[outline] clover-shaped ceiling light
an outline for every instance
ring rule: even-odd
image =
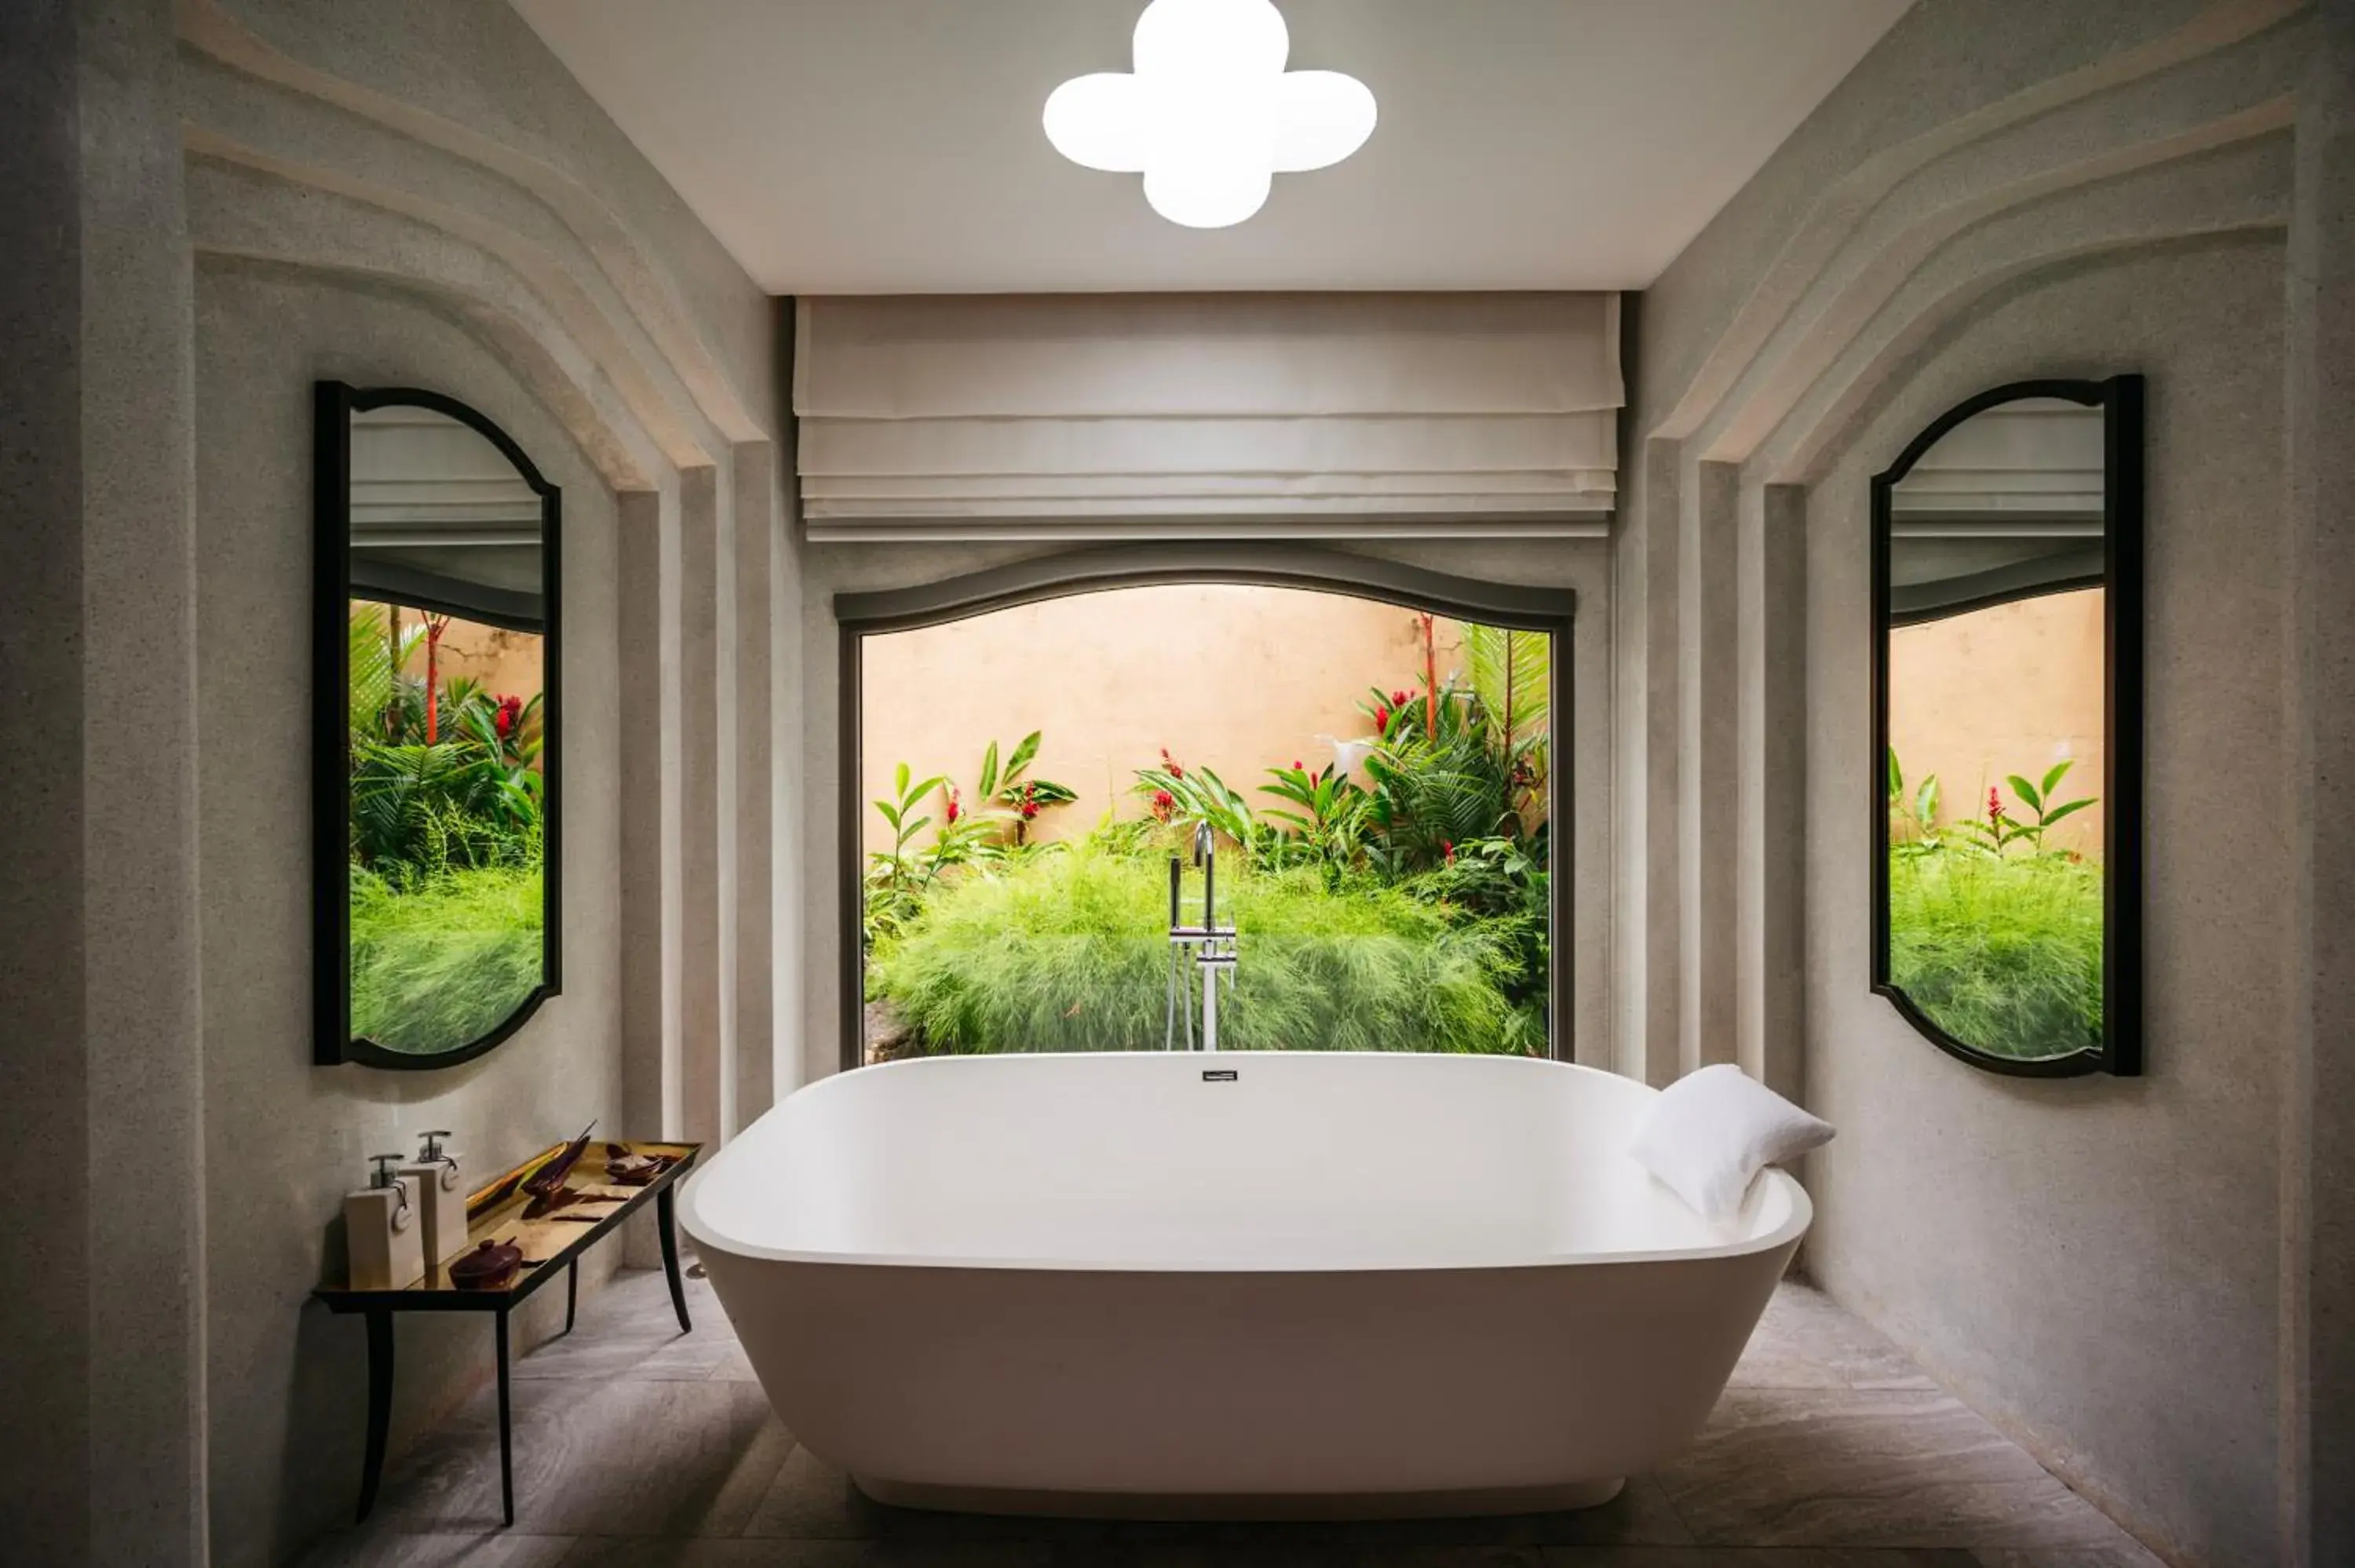
[[[1095,73],[1066,80],[1047,101],[1043,116],[1045,133],[1059,152],[1078,164],[1107,172],[1142,174],[1146,198],[1162,217],[1186,227],[1210,228],[1237,225],[1255,214],[1268,197],[1273,174],[1305,172],[1336,164],[1361,147],[1376,125],[1376,101],[1362,81],[1336,71],[1286,71],[1289,31],[1272,0],[1151,0],[1132,36],[1135,73]]]

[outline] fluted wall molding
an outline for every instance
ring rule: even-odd
[[[561,167],[553,158],[526,153],[527,127],[510,122],[498,135],[297,59],[250,28],[216,0],[176,0],[176,13],[183,45],[254,78],[387,127],[423,147],[440,149],[506,179],[558,216],[573,233],[694,395],[704,416],[729,441],[764,440],[773,437],[773,418],[754,411],[771,401],[772,388],[743,388],[693,320],[676,286],[649,258],[650,250],[587,182]],[[637,156],[613,132],[614,152]]]

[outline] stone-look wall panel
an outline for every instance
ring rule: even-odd
[[[1962,0],[1912,9],[1642,300],[1629,434],[1653,455],[1623,493],[1621,585],[1668,574],[1689,480],[1711,461],[1741,465],[1741,805],[1731,826],[1687,799],[1622,847],[1621,909],[1642,912],[1654,941],[1621,970],[1657,999],[1662,885],[1691,886],[1694,859],[1740,856],[1735,962],[1741,1060],[1794,1075],[1843,1132],[1809,1168],[1819,1213],[1808,1265],[2142,1534],[2185,1561],[2261,1564],[2293,1558],[2334,1436],[2298,1414],[2322,1410],[2323,1369],[2297,1360],[2344,1281],[2328,1276],[2326,1224],[2307,1203],[2355,1131],[2331,1106],[2318,1032],[2313,1091],[2292,1081],[2298,1020],[2297,986],[2326,984],[2321,918],[2293,917],[2283,779],[2323,788],[2327,762],[2297,763],[2275,679],[2321,715],[2333,673],[2311,630],[2288,630],[2295,658],[2264,652],[2295,577],[2329,581],[2327,562],[2293,574],[2282,553],[2280,236],[2345,220],[2318,172],[2350,72],[2331,77],[2317,5],[2286,0],[2037,5],[2021,0]],[[2229,378],[2234,396],[2154,381],[2154,417],[2202,447],[2171,471],[2171,495],[2209,530],[2154,545],[2154,627],[2214,664],[2154,662],[2150,785],[2176,835],[2152,858],[2151,1076],[2138,1084],[2017,1085],[1966,1070],[1917,1041],[1864,992],[1866,792],[1863,479],[1942,408],[1994,382],[2034,375],[2100,375],[2156,366]],[[1712,678],[1658,679],[1664,649],[1658,597],[1627,609],[1619,650],[1655,667],[1623,680],[1622,747],[1690,727]],[[1988,346],[1983,323],[2028,311],[2027,300],[2059,299],[2039,331]],[[2332,348],[2290,403],[2328,408]],[[2242,269],[2224,291],[2179,308],[2223,256]],[[1804,987],[1773,986],[1799,966],[1790,933],[1804,932]],[[2180,934],[2193,918],[2220,934],[2206,948]],[[2154,279],[2147,297],[2094,279]],[[2245,757],[2240,795],[2214,780]],[[2207,614],[2188,634],[2166,617]]]
[[[1740,562],[1738,470],[1727,463],[1696,463],[1679,483],[1678,577],[1680,638],[1677,652],[1678,807],[1679,840],[1686,845],[1733,841],[1739,778],[1735,753],[1739,718],[1736,658],[1740,626],[1737,578]],[[1739,858],[1730,853],[1686,853],[1680,856],[1679,1000],[1675,1054],[1677,1075],[1737,1058],[1735,948]]]
[[[2282,1016],[2289,927],[2280,625],[2288,605],[2282,521],[2282,249],[2263,238],[2122,258],[2023,283],[1960,321],[1898,382],[1867,427],[1812,489],[1808,514],[1807,1083],[1811,1105],[1842,1129],[1807,1168],[1821,1202],[1808,1255],[1815,1271],[2072,1479],[2183,1562],[2243,1564],[2275,1561],[2277,1149],[2285,1054],[2266,1020]],[[1982,387],[2031,376],[2133,371],[2148,376],[2147,1077],[2014,1081],[1964,1066],[1934,1048],[1868,990],[1869,721],[1868,479],[1939,411]]]
[[[1806,768],[1805,657],[1806,493],[1796,486],[1747,486],[1740,499],[1739,583],[1738,918],[1733,935],[1737,1061],[1746,1072],[1795,1100],[1804,1097],[1804,927],[1786,913],[1801,906],[1806,862]]]
[[[14,132],[0,142],[0,260],[6,280],[0,291],[0,781],[9,803],[0,821],[0,1009],[9,1037],[0,1052],[0,1139],[32,1169],[86,1171],[90,1160],[89,1048],[85,1033],[82,649],[83,415],[81,393],[80,68],[70,6],[52,4],[0,7],[0,107]],[[90,1305],[93,1280],[90,1192],[69,1179],[0,1228],[0,1271],[16,1285],[0,1301],[0,1381],[24,1429],[44,1435],[0,1463],[0,1535],[35,1562],[86,1563],[91,1505]]]
[[[339,1198],[365,1178],[367,1154],[412,1147],[421,1128],[449,1128],[474,1174],[485,1177],[592,1119],[622,1130],[617,514],[592,466],[515,375],[458,324],[411,302],[215,261],[200,270],[197,325],[199,584],[197,650],[203,733],[234,739],[201,752],[208,1198],[206,1213],[214,1561],[224,1564],[276,1563],[346,1515],[357,1473],[366,1375],[361,1327],[307,1302],[310,1287],[340,1271]],[[563,493],[563,991],[496,1051],[458,1068],[416,1074],[311,1065],[308,720],[312,381],[438,388],[477,407],[507,429]],[[395,1447],[439,1417],[488,1374],[482,1322],[415,1316],[400,1323]],[[524,1345],[549,1332],[562,1307],[552,1292],[518,1319]],[[582,1270],[592,1289],[615,1261],[604,1248]]]
[[[6,585],[0,596],[0,677],[6,727],[8,890],[0,917],[0,1017],[8,1020],[0,1122],[15,1150],[54,1177],[41,1201],[14,1206],[4,1247],[24,1297],[5,1308],[5,1383],[27,1423],[0,1488],[0,1529],[12,1551],[59,1564],[201,1562],[204,1532],[202,1312],[187,1282],[201,1264],[202,1221],[155,1193],[200,1189],[195,671],[186,652],[193,588],[187,339],[190,300],[168,11],[149,0],[15,6],[0,23],[0,85],[11,129],[1,235],[11,354],[0,391],[0,483],[8,503]]]
[[[774,428],[780,386],[773,372],[770,302],[511,7],[457,0],[416,0],[397,7],[355,9],[286,0],[180,0],[184,34],[198,48],[244,70],[325,98],[423,143],[458,153],[523,185],[564,219],[730,440],[761,440]]]
[[[2345,611],[2355,599],[2355,0],[2324,0],[2298,112],[2296,218],[2289,236],[2289,567],[2295,604],[2287,623],[2289,708],[2294,749],[2289,893],[2297,927],[2293,939],[2289,1078],[2284,1105],[2285,1377],[2283,1501],[2288,1560],[2300,1568],[2355,1561],[2355,621]]]

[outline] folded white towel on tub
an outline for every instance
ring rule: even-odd
[[[1752,1181],[1764,1166],[1783,1164],[1833,1139],[1834,1128],[1744,1074],[1737,1065],[1722,1064],[1700,1069],[1670,1085],[1657,1097],[1629,1148],[1630,1155],[1706,1218],[1721,1224],[1736,1218]]]

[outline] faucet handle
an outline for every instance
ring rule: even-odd
[[[392,1190],[396,1195],[398,1211],[406,1212],[408,1205],[408,1190],[395,1173],[393,1167],[405,1157],[398,1153],[369,1155],[377,1167],[371,1177],[370,1187]]]
[[[421,1132],[421,1147],[418,1159],[420,1162],[438,1162],[447,1160],[440,1141],[453,1135],[449,1129],[432,1129]]]

